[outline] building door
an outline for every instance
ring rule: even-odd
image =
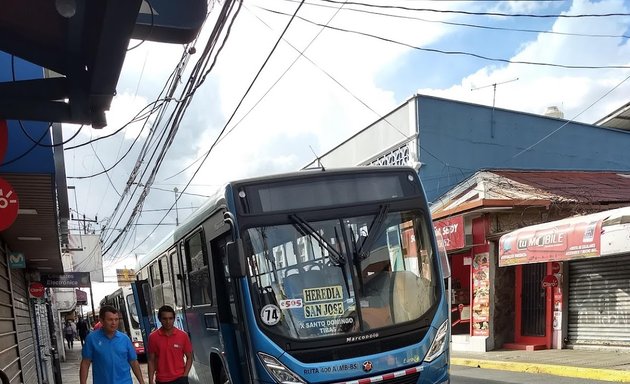
[[[538,263],[536,264],[530,264],[520,265],[516,267],[516,305],[515,328],[515,342],[518,344],[524,344],[531,345],[534,349],[551,348],[552,302],[552,295],[551,288],[543,288],[542,283],[545,276],[551,273],[551,267],[550,263]]]

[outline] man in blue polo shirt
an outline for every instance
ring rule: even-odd
[[[99,316],[100,320],[103,325],[101,329],[89,333],[82,351],[82,360],[80,366],[80,384],[86,384],[90,365],[93,365],[93,384],[132,384],[132,379],[129,370],[130,366],[139,383],[144,384],[142,374],[133,345],[127,335],[118,331],[119,317],[118,311],[114,307],[108,306],[100,307]]]

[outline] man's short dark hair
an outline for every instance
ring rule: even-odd
[[[99,317],[100,319],[104,319],[107,312],[109,312],[113,314],[118,314],[118,310],[112,306],[106,305],[104,306],[102,306],[99,311]]]
[[[171,313],[175,316],[175,312],[173,308],[171,306],[167,305],[164,305],[160,307],[158,311],[158,319],[160,319],[162,318],[162,314],[166,312]]]

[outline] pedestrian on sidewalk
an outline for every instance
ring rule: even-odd
[[[149,337],[148,362],[149,384],[188,384],[188,374],[192,365],[192,345],[187,333],[180,330],[174,327],[175,319],[175,311],[171,306],[165,305],[158,309],[158,318],[161,324],[160,328],[152,332]]]
[[[73,342],[76,336],[76,334],[74,328],[69,320],[66,320],[66,323],[64,329],[64,336],[67,342],[68,348],[69,349],[73,349]]]
[[[88,334],[85,345],[82,351],[82,360],[80,365],[79,378],[80,384],[86,384],[89,369],[92,364],[92,372],[93,384],[132,384],[132,379],[129,370],[129,365],[140,384],[145,384],[135,350],[128,336],[118,330],[119,320],[119,312],[112,306],[102,306],[99,312],[99,316],[102,328]]]
[[[79,318],[79,320],[77,324],[77,328],[81,344],[81,346],[84,346],[86,337],[89,332],[88,323],[83,318]]]

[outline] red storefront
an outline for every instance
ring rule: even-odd
[[[574,346],[617,346],[630,347],[630,287],[629,283],[630,273],[630,207],[612,210],[525,227],[503,235],[499,242],[498,258],[499,268],[515,268],[515,309],[514,342],[503,344],[507,348],[530,349],[563,348],[566,342]]]
[[[490,295],[490,277],[491,263],[490,246],[486,239],[488,224],[486,215],[477,214],[468,216],[460,215],[434,221],[434,229],[442,235],[451,266],[450,292],[451,304],[451,323],[452,343],[459,350],[471,350],[484,351],[488,350],[486,341],[491,331],[491,311],[492,301]]]

